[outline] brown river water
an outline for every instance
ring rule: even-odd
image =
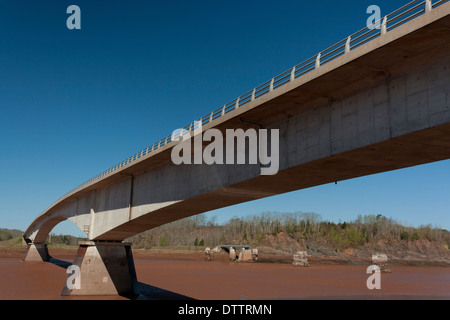
[[[295,267],[287,263],[232,263],[224,259],[213,261],[203,261],[203,253],[169,253],[147,252],[133,250],[134,261],[141,294],[137,299],[148,300],[196,299],[203,300],[221,300],[258,299],[279,300],[306,299],[403,299],[450,300],[450,267],[390,265],[391,273],[381,273],[381,289],[368,289],[366,283],[369,276],[366,272],[368,265],[358,265],[321,263],[312,261],[307,268]],[[0,249],[0,300],[55,300],[76,299],[71,297],[61,297],[61,292],[67,277],[65,268],[74,260],[76,250],[49,249],[54,260],[50,262],[22,262],[25,249]],[[83,299],[128,299],[120,296],[83,297]]]

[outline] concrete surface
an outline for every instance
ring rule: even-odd
[[[136,274],[130,244],[115,242],[100,242],[88,241],[80,243],[78,251],[73,264],[79,267],[80,284],[78,288],[74,287],[68,287],[66,280],[61,296],[84,296],[88,295],[101,296],[113,295],[132,296],[138,294]]]
[[[47,245],[43,243],[30,243],[28,244],[27,245],[27,249],[23,260],[26,261],[48,261],[50,260],[50,256],[48,250]]]

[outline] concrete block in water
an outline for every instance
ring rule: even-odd
[[[372,263],[373,265],[377,265],[380,269],[381,272],[391,272],[391,271],[388,267],[388,258],[386,254],[381,253],[377,253],[372,255]]]
[[[309,265],[307,257],[307,251],[297,251],[299,252],[295,252],[293,256],[293,266],[298,267],[309,267]]]

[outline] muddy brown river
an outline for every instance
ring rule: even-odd
[[[266,299],[272,300],[313,299],[407,299],[450,300],[450,267],[390,265],[392,273],[381,273],[380,283],[382,288],[369,290],[365,284],[370,274],[366,274],[367,265],[322,264],[313,261],[308,268],[295,267],[286,263],[232,263],[222,259],[205,262],[202,253],[162,253],[133,250],[134,261],[141,294],[137,299],[148,300],[190,299],[211,300]],[[27,300],[31,299],[50,300],[81,299],[60,296],[62,289],[67,278],[65,267],[72,263],[76,250],[64,250],[50,249],[50,253],[55,259],[51,262],[22,262],[25,249],[0,249],[0,300]],[[83,297],[83,299],[127,299],[119,296]]]

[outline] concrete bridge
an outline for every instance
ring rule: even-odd
[[[129,237],[172,221],[223,207],[318,185],[450,158],[450,1],[412,1],[383,19],[380,29],[364,29],[199,119],[203,131],[213,128],[221,130],[258,128],[279,129],[279,172],[274,175],[261,175],[261,164],[208,164],[175,165],[171,160],[171,150],[177,143],[170,135],[95,177],[59,199],[33,221],[23,236],[29,245],[25,260],[45,260],[49,258],[44,242],[54,226],[67,219],[73,222],[88,235],[89,242],[81,244],[75,263],[81,268],[81,289],[64,288],[64,294],[124,294],[134,292],[136,279],[129,245],[122,242]],[[193,122],[184,129],[192,131],[197,122]]]

